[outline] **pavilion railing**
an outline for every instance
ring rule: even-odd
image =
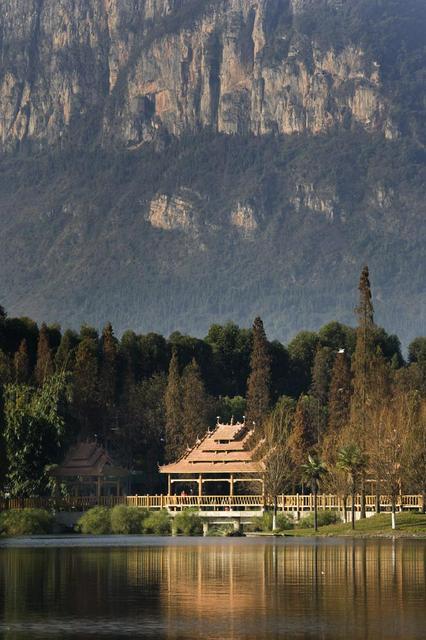
[[[260,511],[273,504],[273,499],[260,495],[236,495],[232,496],[192,495],[137,495],[133,496],[105,496],[46,498],[48,497],[0,499],[0,510],[31,508],[44,508],[62,511],[84,511],[96,506],[112,507],[120,504],[147,509],[168,509],[172,511],[176,511],[188,508],[193,508],[203,511],[223,511],[230,510],[253,511]],[[314,499],[313,495],[294,494],[277,496],[277,505],[279,510],[285,512],[309,512],[314,510]],[[341,496],[325,494],[319,494],[317,498],[318,510],[344,510],[344,502]],[[396,506],[398,510],[423,510],[423,499],[421,495],[403,495],[397,497]],[[376,503],[376,495],[367,495],[366,500],[366,509],[371,512],[375,511]],[[380,508],[388,511],[391,507],[391,496],[381,495],[380,500]],[[359,512],[361,505],[361,499],[358,494],[355,498],[355,509]],[[351,497],[347,496],[346,509],[351,510]]]

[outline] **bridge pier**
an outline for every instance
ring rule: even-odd
[[[235,533],[240,533],[242,532],[242,528],[241,519],[239,518],[237,518],[233,520],[233,529]]]
[[[208,537],[209,525],[208,521],[203,521],[203,537]]]

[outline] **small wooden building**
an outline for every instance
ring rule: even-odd
[[[51,474],[58,482],[66,485],[71,496],[91,496],[99,498],[101,496],[117,496],[126,494],[127,480],[129,472],[125,469],[115,465],[107,451],[95,442],[81,442],[70,448],[62,464],[52,470]]]
[[[254,435],[254,430],[249,428],[243,423],[222,424],[218,422],[214,430],[206,433],[202,439],[198,440],[194,447],[188,450],[177,462],[160,466],[160,473],[168,476],[168,495],[177,494],[176,484],[181,483],[192,483],[196,485],[194,494],[203,495],[203,487],[205,483],[229,483],[229,495],[234,495],[235,485],[239,483],[259,483],[259,493],[263,493],[262,463],[255,458],[260,443],[253,447]]]

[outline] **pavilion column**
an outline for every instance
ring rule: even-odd
[[[234,495],[234,478],[233,474],[230,474],[230,496],[233,497]]]
[[[101,479],[99,475],[97,478],[97,500],[99,500],[101,493]]]
[[[202,476],[200,473],[198,481],[198,495],[201,496],[202,496]]]
[[[168,496],[172,495],[171,494],[171,474],[168,474],[168,486],[167,490],[168,492]]]

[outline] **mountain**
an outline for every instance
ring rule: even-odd
[[[424,331],[425,303],[425,59],[426,3],[421,0],[4,0],[0,7],[0,299],[10,314],[23,314],[68,326],[111,320],[118,332],[130,327],[140,331],[205,333],[211,323],[232,319],[246,326],[260,313],[271,336],[287,339],[301,328],[316,328],[330,319],[352,322],[360,267],[367,261],[371,269],[378,320],[407,341]]]

